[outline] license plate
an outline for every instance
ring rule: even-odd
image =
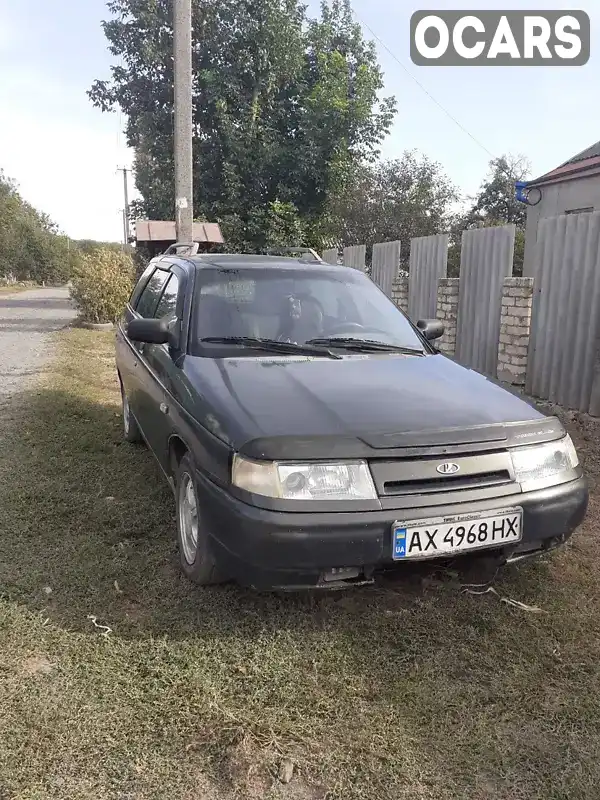
[[[399,522],[395,522],[392,527],[393,560],[401,560],[411,558],[430,558],[488,547],[502,546],[520,541],[522,537],[522,508],[516,507],[492,512],[488,515],[461,515]]]

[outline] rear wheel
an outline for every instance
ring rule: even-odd
[[[131,412],[129,401],[122,385],[121,386],[122,406],[123,428],[123,434],[126,441],[133,443],[138,443],[142,441],[141,433],[137,423]]]
[[[224,578],[218,569],[216,561],[211,550],[209,534],[199,501],[194,465],[190,454],[186,453],[181,460],[177,471],[176,494],[177,516],[177,527],[181,569],[188,579],[199,585],[208,585],[223,582]]]

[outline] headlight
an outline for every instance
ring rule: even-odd
[[[525,485],[531,482],[538,482],[576,468],[579,463],[578,457],[570,436],[567,435],[562,439],[542,445],[525,447],[511,452],[516,481],[521,483],[524,491],[529,488]]]
[[[249,492],[266,496],[291,500],[321,500],[376,499],[377,495],[368,466],[364,461],[333,463],[314,463],[262,462],[248,460],[236,454],[233,459],[232,472],[232,484]]]

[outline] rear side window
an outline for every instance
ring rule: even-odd
[[[164,287],[171,274],[164,270],[157,269],[149,280],[140,297],[137,303],[136,308],[137,313],[146,318],[153,318]]]
[[[151,262],[144,270],[136,284],[130,296],[129,303],[134,309],[138,300],[149,278],[157,267]]]
[[[159,318],[175,313],[177,305],[179,286],[179,282],[178,278],[175,274],[171,274],[170,278],[166,284],[162,295],[154,313],[154,317]]]

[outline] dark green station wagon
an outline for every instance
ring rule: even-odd
[[[371,581],[376,571],[423,559],[449,559],[481,553],[503,564],[548,551],[564,542],[584,518],[589,495],[574,446],[557,417],[547,417],[497,383],[442,356],[431,343],[444,332],[440,322],[425,320],[413,324],[362,272],[321,262],[318,258],[172,254],[153,259],[138,282],[117,332],[116,361],[122,390],[124,431],[128,441],[145,440],[175,493],[181,570],[200,585],[231,579],[259,588],[333,587]]]

